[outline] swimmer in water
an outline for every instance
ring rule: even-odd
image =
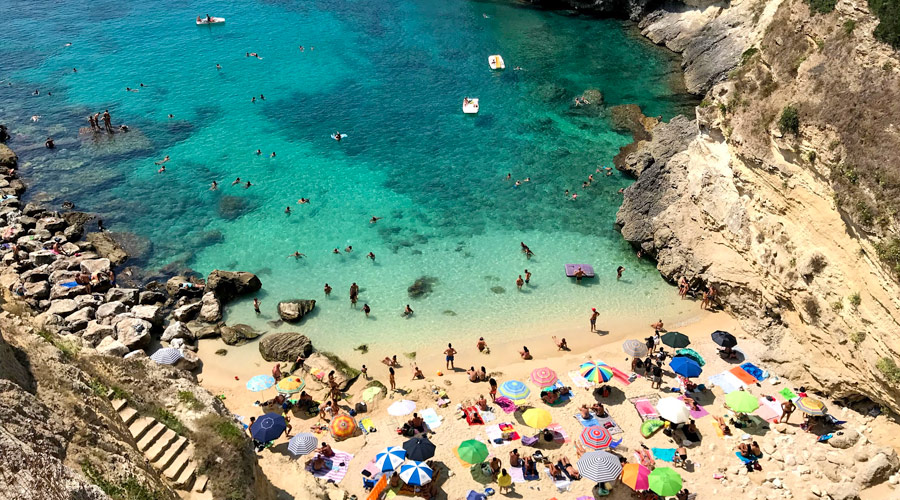
[[[341,141],[342,137],[343,136],[339,133],[341,132],[336,131],[334,135],[334,139],[337,141]]]
[[[159,168],[158,173],[164,173],[166,171],[166,167],[164,165]]]
[[[252,185],[250,181],[247,181],[244,187],[245,189],[251,187]]]
[[[340,252],[338,248],[334,248],[332,253],[335,254],[340,254]]]
[[[573,193],[572,196],[571,200],[574,201],[578,200],[577,199],[577,193]]]
[[[216,69],[219,70],[223,69],[222,68],[220,64],[218,62],[216,65]]]
[[[347,246],[344,250],[345,252],[350,253],[352,252],[352,246]]]
[[[254,103],[256,102],[256,98],[255,96],[251,98],[251,102]]]
[[[35,122],[39,121],[41,117],[41,115],[33,115],[31,118],[32,121]]]
[[[270,156],[271,157],[273,158],[276,157],[276,153],[274,152],[272,152]]]
[[[168,114],[168,118],[170,119],[174,118],[174,115],[172,114]]]
[[[301,198],[296,202],[299,204],[305,204],[309,203],[309,199],[307,198]]]
[[[233,181],[231,185],[233,186],[241,183],[241,178],[239,177],[237,177],[235,181]]]
[[[171,158],[167,155],[164,159],[159,161],[155,162],[155,165],[161,165],[169,161],[170,159]]]
[[[73,73],[77,73],[77,68],[73,68]]]
[[[291,212],[290,207],[288,206],[285,207],[284,213],[289,215]]]
[[[514,187],[518,188],[521,184],[521,182],[517,180],[518,181],[515,181]]]
[[[290,257],[294,257],[292,258],[299,259],[305,257],[305,254],[298,252],[300,251],[295,251],[294,253],[289,256]]]
[[[301,52],[305,51],[304,50],[304,48],[302,45],[298,47]]]
[[[506,179],[507,181],[511,180],[511,173],[508,173],[506,177]]]
[[[374,224],[375,223],[379,220],[383,218],[384,217],[380,217],[372,216],[371,220],[370,218],[370,223]]]
[[[217,190],[218,186],[218,185],[216,181],[212,181],[210,189],[212,191]]]
[[[514,71],[520,71],[523,69],[519,66],[515,66],[517,67],[514,67]]]
[[[260,94],[260,98],[261,100],[265,100],[265,98],[263,94]]]
[[[255,154],[259,156],[260,154],[261,156],[261,150],[259,149],[258,148]]]
[[[624,188],[620,188],[617,192],[619,193],[617,194],[623,194],[624,192]]]
[[[139,90],[137,89],[133,89],[129,87],[126,87],[126,91],[133,92],[139,92]]]
[[[371,260],[375,261],[375,254],[373,252],[369,252],[367,256],[367,258],[371,259]]]
[[[45,142],[45,147],[48,149],[54,149],[55,147],[54,141],[53,141],[52,137],[48,137],[46,141]]]

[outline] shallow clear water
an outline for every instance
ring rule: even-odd
[[[671,55],[639,38],[622,24],[467,0],[360,0],[197,2],[191,0],[132,3],[100,1],[60,3],[0,0],[0,29],[5,35],[0,52],[0,120],[10,126],[34,197],[54,203],[73,200],[79,209],[100,213],[110,229],[134,233],[142,253],[136,262],[154,269],[242,269],[260,274],[264,315],[256,319],[247,300],[230,307],[228,321],[247,322],[268,329],[278,299],[321,298],[325,281],[336,291],[300,329],[327,348],[377,339],[421,343],[498,328],[534,333],[535,326],[562,321],[584,321],[589,307],[600,307],[609,317],[647,317],[681,308],[651,264],[640,262],[612,227],[625,177],[596,174],[630,138],[611,129],[608,106],[636,102],[649,114],[667,118],[690,108],[691,102],[676,90],[680,71]],[[133,131],[112,137],[78,133],[89,113],[105,109]],[[562,276],[564,263],[591,263],[600,277],[579,288]],[[354,280],[374,312],[369,320],[350,309],[346,291]],[[407,297],[407,287],[422,275],[437,278],[432,295],[418,301]],[[591,88],[603,92],[606,106],[573,107],[573,99]],[[480,97],[481,111],[476,117],[461,114],[462,97]],[[198,27],[193,18],[206,13],[227,18],[226,25]],[[502,53],[509,67],[500,73],[489,70],[487,57]],[[517,293],[515,279],[526,267],[534,274],[531,285]],[[524,240],[537,255],[528,262],[518,250]],[[60,148],[49,153],[41,145],[52,134]],[[399,315],[407,302],[417,313],[408,320]],[[152,162],[171,156],[164,174]],[[622,283],[614,278],[618,264],[627,267]],[[580,185],[593,172],[597,180],[586,190]],[[348,136],[339,143],[329,137],[337,129]],[[577,202],[564,198],[566,188],[579,194]],[[308,255],[302,261],[287,257],[296,250]],[[237,176],[253,187],[230,186]],[[352,244],[353,253],[330,253]],[[532,179],[516,189],[512,181]]]

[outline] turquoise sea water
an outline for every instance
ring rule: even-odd
[[[692,102],[676,90],[680,68],[672,55],[638,37],[622,23],[467,0],[192,1],[49,3],[31,0],[1,1],[0,24],[0,123],[8,123],[33,197],[56,205],[70,199],[79,209],[99,213],[111,230],[134,233],[142,252],[136,262],[150,269],[240,269],[258,273],[264,284],[262,317],[256,319],[247,300],[230,307],[227,320],[247,322],[268,330],[278,299],[321,298],[325,281],[335,288],[332,300],[320,300],[316,315],[298,328],[329,349],[377,339],[418,343],[500,329],[536,334],[535,328],[554,322],[585,322],[590,306],[601,308],[607,317],[650,317],[680,308],[652,265],[638,260],[612,227],[625,177],[596,174],[630,138],[612,130],[607,107],[636,102],[649,115],[671,116],[690,109]],[[132,132],[111,137],[79,133],[89,113],[106,109]],[[600,277],[579,288],[563,277],[564,263],[591,263]],[[358,282],[373,317],[350,310],[347,291],[351,282]],[[409,299],[406,288],[422,275],[437,279],[427,299]],[[593,88],[604,93],[605,106],[574,107],[573,98]],[[475,117],[461,114],[462,97],[479,97],[482,111]],[[197,14],[226,17],[224,26],[195,26]],[[518,293],[514,282],[526,267],[533,273],[532,284]],[[488,55],[503,54],[507,70],[490,71]],[[528,262],[518,250],[524,240],[537,255]],[[50,152],[41,147],[47,135],[55,137],[59,149]],[[399,314],[408,302],[417,313],[408,320]],[[615,268],[626,266],[625,280],[616,283]],[[170,155],[164,174],[153,163]],[[339,143],[329,137],[337,129],[348,136]],[[593,172],[596,180],[587,190],[581,184]],[[577,202],[564,198],[566,188],[578,194]],[[231,186],[237,176],[252,187]],[[307,255],[303,260],[288,258],[296,250]],[[330,253],[352,244],[353,253]],[[516,189],[513,181],[531,179]]]

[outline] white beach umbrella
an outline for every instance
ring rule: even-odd
[[[183,358],[183,354],[177,349],[168,347],[166,348],[162,348],[153,353],[150,357],[150,359],[160,364],[170,365],[174,364]]]
[[[408,400],[401,400],[392,404],[388,409],[388,413],[393,416],[402,416],[407,415],[411,413],[415,410],[416,406],[415,402]]]
[[[678,424],[689,422],[691,418],[690,410],[683,401],[673,397],[669,397],[659,400],[656,406],[657,411],[660,417],[673,423]]]

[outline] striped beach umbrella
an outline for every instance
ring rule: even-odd
[[[532,371],[530,377],[532,382],[540,388],[551,387],[558,381],[558,377],[555,371],[547,367],[541,367],[543,368],[538,368]]]
[[[266,443],[277,439],[285,430],[287,425],[285,418],[281,415],[274,413],[267,413],[255,419],[257,420],[249,427],[252,438],[262,443]]]
[[[267,375],[258,375],[253,377],[248,381],[246,385],[247,389],[253,392],[257,392],[265,390],[270,388],[275,384],[275,380],[273,376]]]
[[[674,348],[682,348],[686,347],[690,344],[690,340],[688,336],[681,333],[672,331],[673,332],[668,332],[661,336],[661,340],[664,345]]]
[[[552,416],[546,409],[540,408],[531,408],[522,413],[522,418],[523,422],[530,427],[541,430],[547,428],[552,421]]]
[[[649,352],[646,344],[638,340],[631,339],[624,342],[622,346],[625,353],[633,357],[641,357],[646,356]]]
[[[664,497],[676,495],[682,488],[682,479],[678,473],[669,467],[656,467],[648,476],[649,489],[655,493]]]
[[[603,363],[593,362],[587,362],[582,364],[579,370],[580,375],[587,381],[595,383],[607,382],[613,378],[613,371],[609,366]]]
[[[609,447],[612,441],[612,436],[605,428],[595,425],[594,426],[586,427],[581,434],[580,438],[585,447],[597,450]]]
[[[795,402],[796,407],[803,412],[809,415],[818,416],[826,415],[826,408],[824,403],[816,399],[808,397],[803,397]]]
[[[316,436],[310,433],[299,433],[292,437],[288,443],[288,451],[295,456],[302,455],[307,455],[316,449],[318,445],[318,440]]]
[[[333,419],[330,425],[331,434],[336,439],[344,439],[353,436],[357,429],[356,421],[352,418],[346,415],[339,415]]]
[[[521,400],[527,398],[530,394],[530,389],[522,382],[515,380],[505,381],[500,387],[499,391],[502,395],[512,400]]]
[[[641,491],[649,489],[649,478],[650,470],[641,464],[633,463],[628,463],[623,466],[622,473],[622,482],[631,488],[636,491]]]
[[[149,358],[159,364],[168,365],[173,365],[183,358],[181,351],[175,348],[168,347],[166,348],[162,348],[153,353]]]
[[[304,380],[297,376],[292,375],[283,378],[276,384],[276,388],[279,393],[290,394],[302,391],[305,386]]]
[[[482,442],[474,439],[470,439],[462,442],[457,449],[457,453],[460,459],[468,463],[473,464],[481,463],[488,457],[489,453],[486,445]]]
[[[381,472],[394,471],[405,460],[406,452],[402,447],[390,446],[377,454],[374,462]]]
[[[611,482],[618,478],[622,470],[622,466],[617,456],[611,454],[603,451],[592,451],[584,454],[578,461],[576,465],[581,476],[596,482]]]
[[[426,484],[431,481],[433,474],[432,469],[423,462],[415,462],[415,461],[408,464],[401,465],[399,474],[401,479],[407,484],[416,486],[420,486]]]
[[[696,361],[688,357],[682,356],[675,356],[669,363],[670,368],[677,374],[687,378],[697,377],[702,373],[702,369]]]
[[[732,411],[740,413],[750,413],[756,410],[760,406],[758,398],[747,391],[737,390],[725,395],[725,403]]]

